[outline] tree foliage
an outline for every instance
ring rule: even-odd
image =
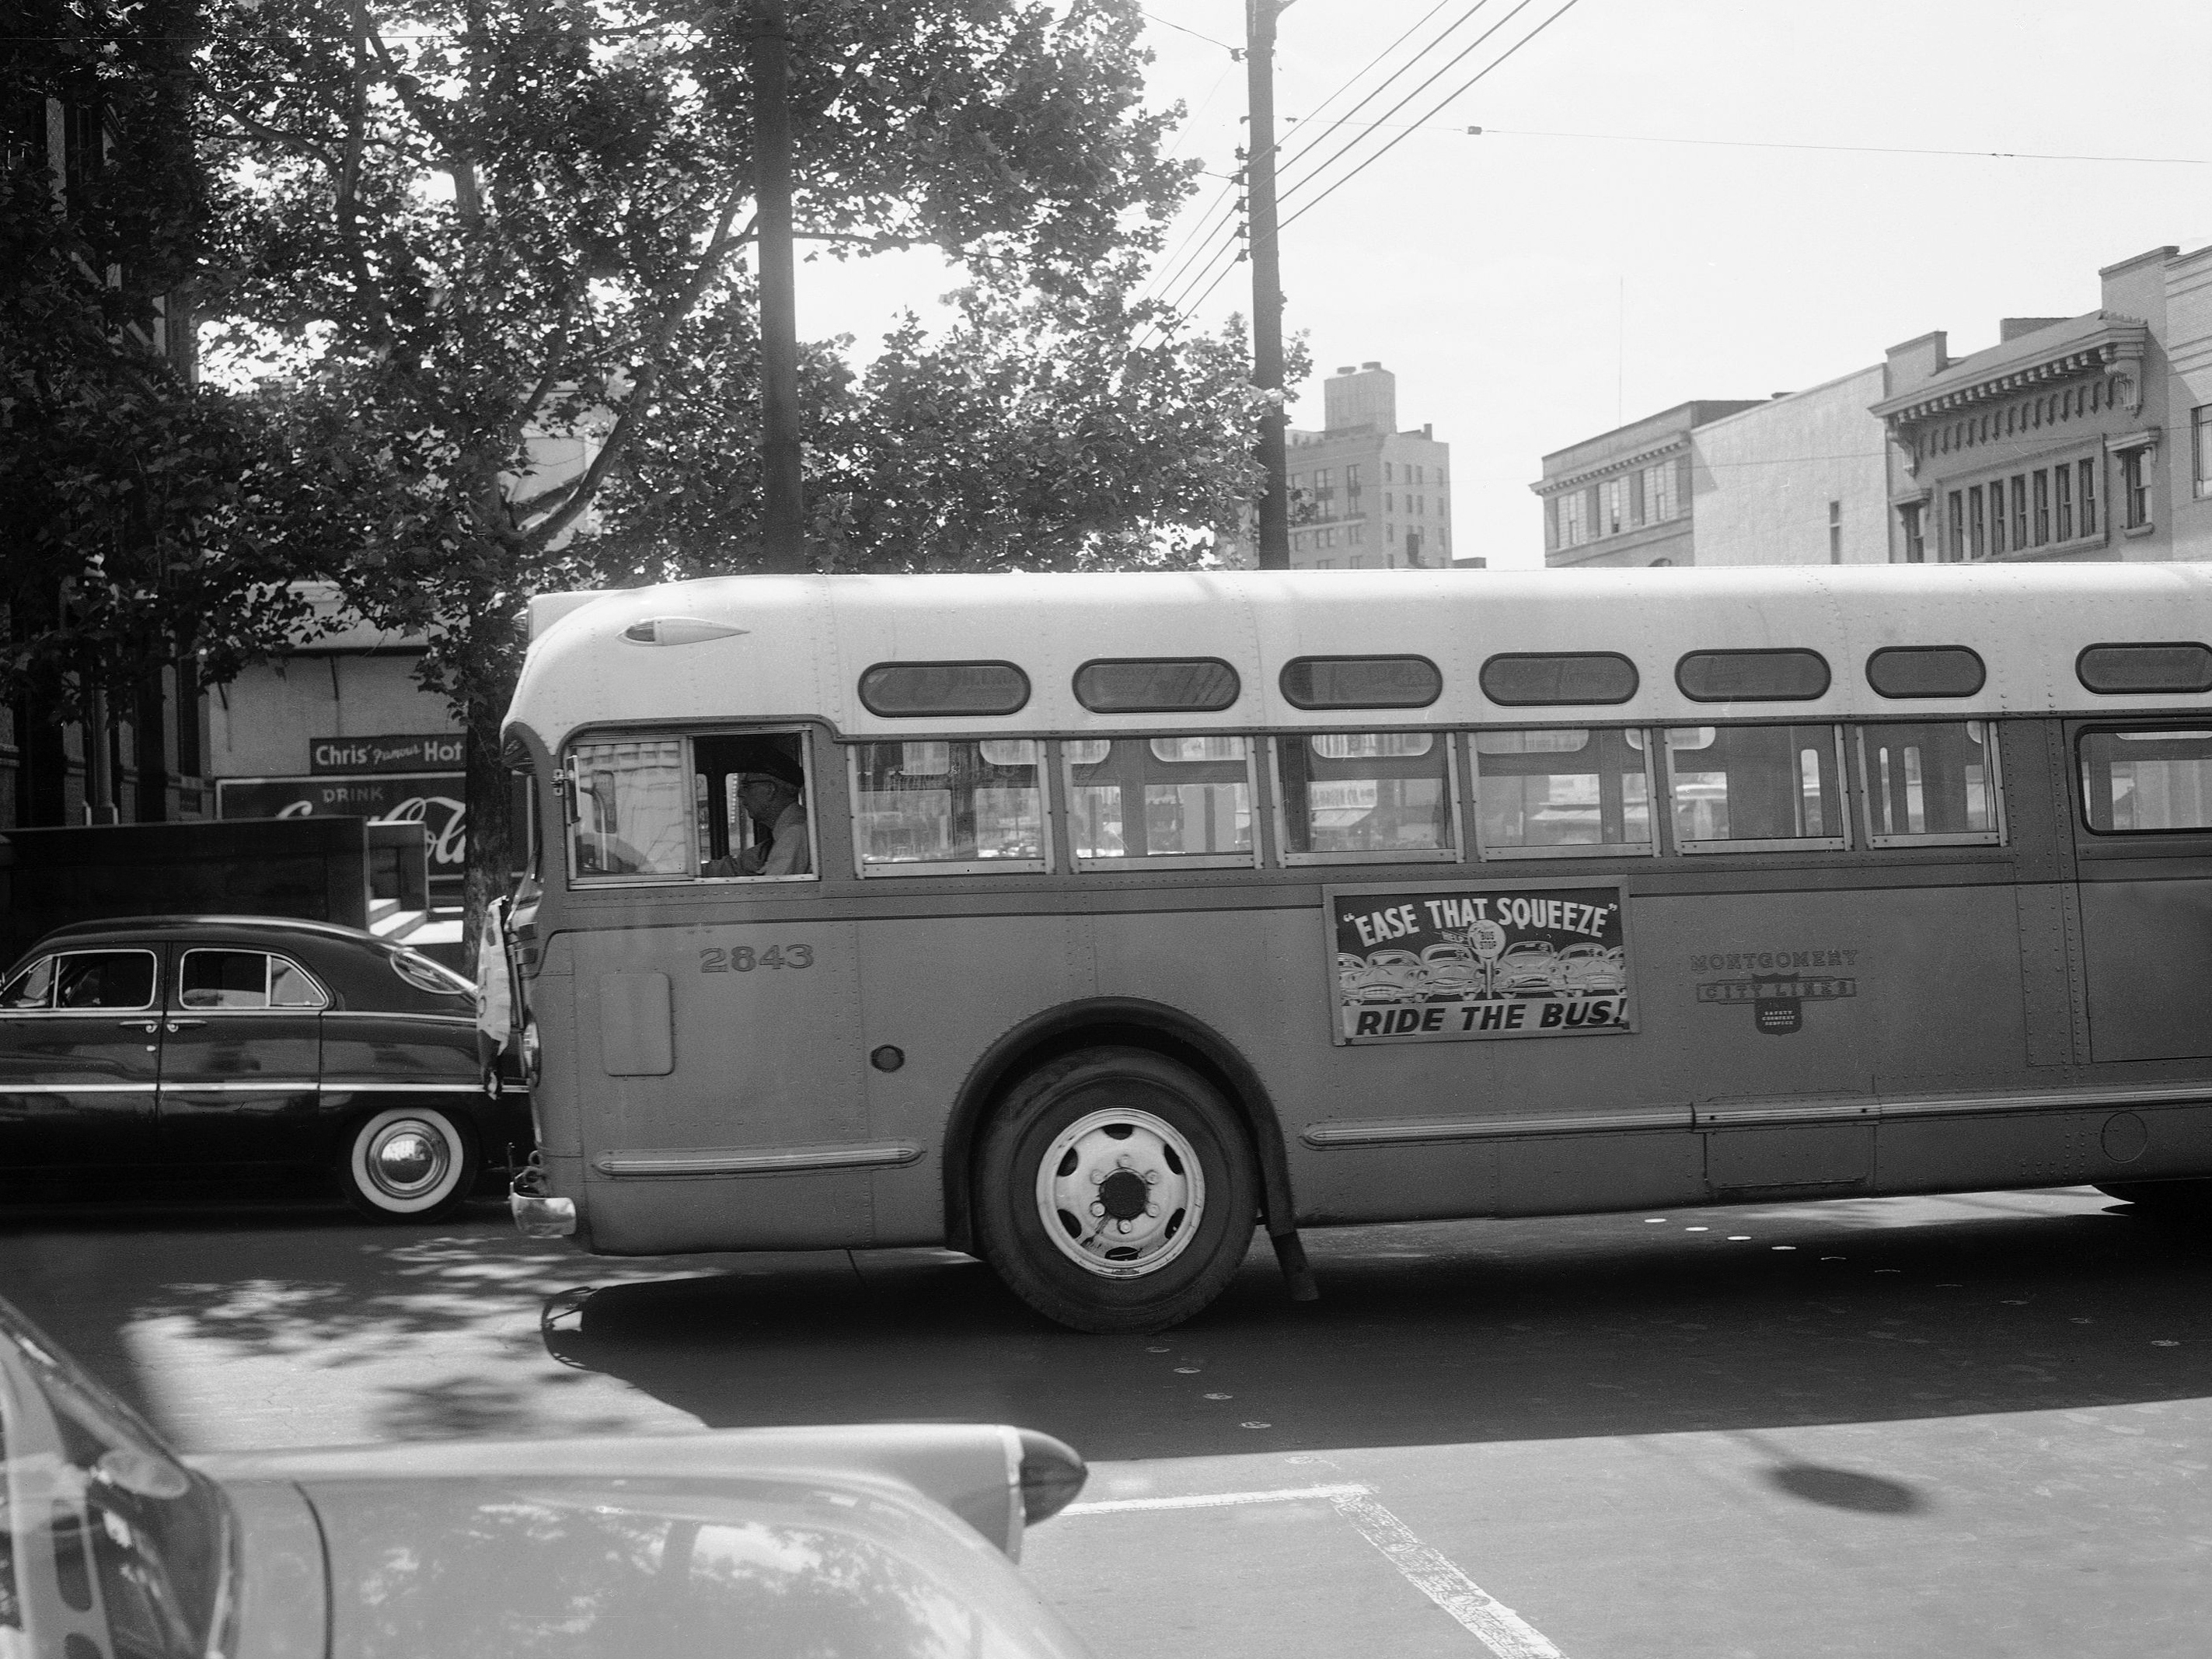
[[[160,320],[206,276],[210,203],[188,137],[195,41],[191,7],[158,0],[96,15],[77,0],[25,0],[22,30],[0,61],[0,106],[11,118],[0,179],[0,597],[12,623],[0,665],[0,702],[33,702],[52,717],[79,718],[94,695],[129,693],[164,665],[191,659],[203,683],[229,678],[246,661],[282,645],[304,611],[281,583],[289,567],[265,532],[262,492],[269,482],[254,410],[233,397],[191,388],[163,345]],[[60,111],[68,141],[59,176],[48,149],[49,109]]]
[[[1133,0],[788,0],[797,222],[805,244],[834,258],[924,244],[951,251],[978,274],[943,339],[909,321],[857,375],[834,343],[809,349],[805,383],[814,538],[805,550],[760,546],[753,289],[745,265],[752,208],[751,0],[212,0],[217,48],[203,58],[212,161],[231,191],[224,224],[226,342],[276,382],[298,556],[330,561],[361,611],[429,638],[424,678],[453,702],[469,733],[471,900],[505,871],[508,852],[496,732],[519,662],[520,610],[534,591],[763,566],[921,569],[1154,560],[1197,551],[1188,526],[1235,523],[1247,475],[1242,430],[1255,404],[1229,338],[1133,348],[1160,317],[1128,301],[1136,255],[1153,246],[1189,174],[1159,152],[1167,117],[1145,112]],[[549,484],[527,467],[532,438],[590,431],[598,456],[586,471]]]

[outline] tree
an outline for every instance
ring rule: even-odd
[[[357,605],[381,622],[426,633],[425,680],[454,702],[467,735],[472,919],[507,869],[509,827],[497,732],[519,660],[520,610],[540,587],[649,579],[665,547],[651,535],[574,538],[575,522],[621,468],[647,477],[680,441],[669,414],[702,386],[746,404],[748,287],[735,263],[749,236],[751,159],[745,46],[754,9],[724,0],[216,0],[216,48],[203,57],[216,160],[237,188],[227,224],[234,281],[222,300],[234,345],[276,354],[295,406],[317,406],[301,455],[376,483],[317,532]],[[1077,0],[1068,7],[1001,0],[797,0],[788,9],[800,234],[847,252],[927,242],[957,251],[1044,297],[1071,301],[1130,248],[1152,244],[1188,175],[1158,153],[1166,118],[1142,112],[1137,9],[1129,0]],[[518,499],[527,433],[570,429],[598,416],[611,423],[594,463],[579,479]],[[756,544],[737,549],[732,568],[796,554]],[[817,384],[835,390],[835,368],[817,357]]]
[[[1266,396],[1254,389],[1239,324],[1217,336],[1175,340],[1159,307],[1130,303],[1136,262],[1127,258],[1081,294],[1019,292],[1001,284],[974,285],[953,295],[955,321],[934,336],[909,313],[858,375],[829,347],[816,347],[802,365],[814,565],[822,570],[884,572],[1025,568],[1126,568],[1204,561],[1224,538],[1239,533],[1257,476],[1250,432]],[[607,549],[634,566],[682,575],[718,574],[751,538],[760,504],[752,404],[732,395],[730,368],[748,363],[749,321],[726,315],[706,319],[655,388],[665,432],[608,478],[599,496]]]
[[[234,398],[191,387],[163,320],[183,315],[206,264],[210,196],[188,140],[196,18],[190,4],[148,0],[117,18],[70,0],[30,0],[0,70],[0,105],[11,117],[0,178],[0,526],[6,526],[0,594],[11,623],[0,663],[0,699],[59,720],[114,711],[167,665],[191,661],[203,684],[230,678],[245,662],[283,646],[306,611],[281,582],[288,570],[263,533],[261,489],[268,481],[254,410]],[[50,100],[67,137],[58,159],[48,149]]]

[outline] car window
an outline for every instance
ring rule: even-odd
[[[179,1006],[190,1009],[225,1010],[264,1009],[270,1006],[270,958],[261,951],[199,949],[185,952],[179,978]]]
[[[269,1001],[272,1007],[320,1008],[327,1000],[320,986],[307,971],[295,963],[282,957],[271,957]]]
[[[42,1009],[51,1006],[54,975],[55,959],[50,956],[37,960],[0,987],[0,1009],[14,1010]]]
[[[153,1006],[156,958],[150,951],[130,951],[65,953],[58,958],[54,1006],[62,1009],[141,1009]]]

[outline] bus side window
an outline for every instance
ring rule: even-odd
[[[2212,830],[2212,730],[2131,730],[2085,732],[2078,745],[2088,829],[2099,835]]]
[[[1212,857],[1218,863],[1249,864],[1255,845],[1251,811],[1250,744],[1242,735],[1071,740],[1063,744],[1074,854],[1079,861],[1148,858]]]
[[[575,873],[580,877],[637,876],[684,876],[691,873],[690,793],[685,775],[683,739],[647,738],[580,743],[572,750],[571,763],[578,781],[575,824],[573,830]]]
[[[692,811],[696,838],[696,873],[708,878],[789,879],[814,878],[811,772],[805,733],[784,731],[742,734],[704,734],[690,738]]]
[[[860,866],[864,874],[903,873],[984,865],[994,870],[1044,869],[1045,840],[1038,742],[1002,738],[861,743],[851,745],[855,771],[854,798]]]
[[[1844,817],[1838,728],[1829,725],[1670,727],[1664,735],[1675,843],[1684,852],[1733,850],[1736,848],[1844,848],[1849,844]]]
[[[1860,778],[1866,805],[1869,847],[1913,843],[1996,843],[2000,839],[1993,732],[1985,721],[1961,720],[1866,725],[1856,731]]]
[[[1486,855],[1552,854],[1579,848],[1649,854],[1654,847],[1646,749],[1641,731],[1614,729],[1482,730],[1473,734],[1481,851]]]
[[[1448,851],[1454,846],[1447,740],[1433,732],[1328,732],[1277,738],[1277,762],[1283,794],[1284,854],[1290,858],[1334,854],[1374,854]]]

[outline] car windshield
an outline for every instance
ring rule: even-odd
[[[227,1504],[212,1485],[180,1466],[140,1419],[86,1376],[3,1303],[0,1303],[0,1658],[195,1659],[228,1648],[230,1529]]]

